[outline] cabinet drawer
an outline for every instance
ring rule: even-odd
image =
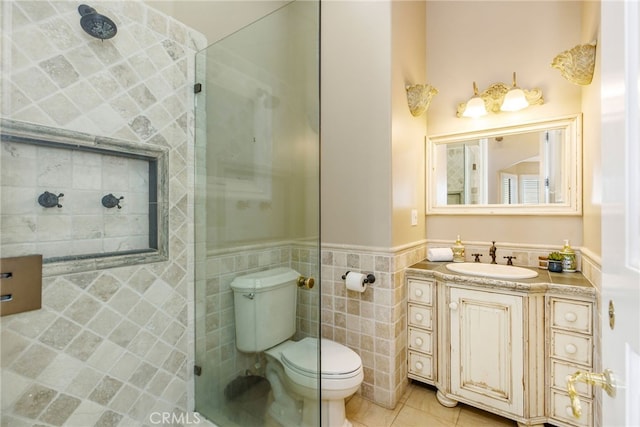
[[[593,425],[592,402],[590,399],[580,398],[580,402],[582,410],[582,414],[580,418],[575,418],[572,413],[571,403],[568,394],[552,390],[550,402],[551,408],[551,417],[576,426],[590,427]]]
[[[418,281],[409,279],[408,284],[408,297],[409,301],[417,302],[419,303],[431,305],[432,303],[432,288],[433,284],[432,282]]]
[[[572,301],[552,298],[550,301],[552,327],[561,328],[590,334],[592,330],[592,312],[593,308],[591,302]]]
[[[577,371],[583,369],[565,362],[551,359],[551,385],[561,390],[566,390],[567,377],[574,374]],[[592,389],[590,385],[580,382],[575,384],[577,392],[585,397],[590,398],[592,397]]]
[[[409,330],[409,347],[410,349],[432,354],[432,337],[430,332],[410,327]]]
[[[555,330],[552,330],[551,344],[552,346],[552,356],[579,363],[586,365],[590,367],[592,363],[592,341],[590,337],[580,336]]]
[[[432,312],[431,308],[424,306],[420,306],[409,304],[408,310],[409,314],[409,324],[412,325],[428,329],[431,329],[432,325]]]
[[[433,379],[432,360],[431,356],[415,353],[411,351],[409,353],[409,365],[408,369],[410,373],[424,377],[428,379]]]

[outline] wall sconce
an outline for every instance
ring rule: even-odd
[[[562,52],[555,57],[551,64],[552,67],[560,70],[562,76],[572,83],[580,85],[589,85],[593,77],[595,63],[596,41],[586,44],[578,45],[571,49]]]
[[[502,111],[517,111],[525,108],[531,105],[539,105],[544,103],[541,90],[537,88],[529,90],[519,88],[516,83],[516,74],[514,71],[512,87],[502,83],[494,83],[481,93],[478,93],[477,83],[473,82],[474,91],[474,95],[469,101],[458,104],[456,117],[479,117],[488,113],[498,113]]]
[[[414,85],[407,85],[405,86],[408,104],[411,114],[415,117],[422,115],[428,108],[431,101],[432,97],[438,93],[438,90],[429,84],[416,84]]]

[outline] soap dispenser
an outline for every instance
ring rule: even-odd
[[[574,250],[571,247],[568,239],[565,239],[563,248],[561,252],[560,252],[563,257],[563,272],[575,272],[577,267],[576,254]]]
[[[460,239],[460,238],[459,234],[455,243],[453,247],[451,248],[453,253],[453,262],[465,262],[465,248],[462,243]]]

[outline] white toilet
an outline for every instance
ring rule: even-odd
[[[305,338],[297,342],[289,339],[294,335],[296,327],[297,271],[282,267],[236,277],[231,284],[234,294],[236,329],[236,347],[243,352],[265,352],[267,357],[266,376],[271,386],[274,399],[269,409],[269,414],[282,425],[308,427],[317,426],[318,400],[321,400],[321,418],[323,427],[351,427],[351,423],[346,419],[344,399],[357,391],[363,380],[362,362],[358,354],[347,347],[327,339]],[[320,341],[320,375],[318,371],[318,345]]]

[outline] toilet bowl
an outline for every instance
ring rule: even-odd
[[[300,418],[300,426],[306,427],[317,426],[318,401],[320,399],[321,427],[352,427],[351,423],[346,419],[344,399],[355,393],[363,382],[363,370],[361,360],[357,353],[345,346],[331,340],[321,339],[321,361],[320,374],[318,374],[318,338],[305,338],[297,342],[287,341],[265,351],[269,364],[277,364],[283,369],[275,369],[286,390],[293,396],[301,399]],[[291,416],[276,412],[283,409],[276,396],[273,409],[269,413],[277,420],[284,422],[291,422]],[[274,378],[268,379],[272,382]]]
[[[273,401],[269,408],[269,414],[284,427],[317,427],[318,408],[321,409],[321,427],[351,427],[351,423],[346,419],[344,399],[357,391],[364,379],[362,361],[357,353],[345,346],[327,339],[305,338],[298,341],[290,340],[296,331],[297,284],[300,274],[290,268],[279,267],[236,277],[230,285],[234,294],[236,346],[239,351],[250,353],[265,352],[267,359],[265,375],[271,386]],[[320,356],[320,367],[317,361]]]

